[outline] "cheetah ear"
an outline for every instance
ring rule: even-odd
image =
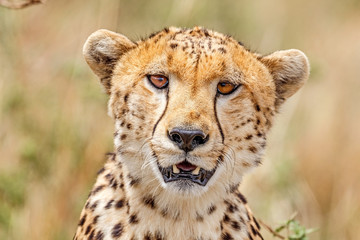
[[[259,57],[259,59],[269,70],[275,82],[276,92],[277,97],[275,103],[277,109],[286,99],[290,97],[300,89],[304,84],[307,80],[309,75],[309,63],[307,58],[305,54],[301,51],[294,49],[289,50],[277,51],[267,56]]]
[[[136,47],[136,43],[133,42],[126,37],[120,34],[107,30],[101,29],[91,34],[88,38],[84,45],[83,50],[83,54],[87,63],[93,71],[99,78],[107,93],[110,94],[111,84],[111,79],[114,67],[122,55],[131,49]]]

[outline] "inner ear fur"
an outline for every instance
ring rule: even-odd
[[[288,98],[298,91],[304,84],[307,80],[309,76],[309,63],[307,58],[305,54],[301,51],[295,49],[278,51],[266,56],[259,57],[259,59],[268,69],[274,80],[276,88],[276,93],[277,97],[276,99],[275,106],[278,107]]]
[[[91,34],[88,38],[84,45],[83,50],[83,54],[87,63],[93,71],[99,78],[107,93],[110,94],[111,84],[111,79],[113,72],[114,67],[122,55],[127,52],[132,48],[136,47],[136,43],[133,42],[126,37],[120,34],[107,30],[101,29]]]

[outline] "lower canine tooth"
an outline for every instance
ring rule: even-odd
[[[180,170],[175,166],[177,165],[173,165],[173,173],[177,173],[175,174],[180,173]]]
[[[200,168],[201,167],[197,167],[192,173],[192,174],[197,175],[199,174]]]

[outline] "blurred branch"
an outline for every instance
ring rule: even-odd
[[[32,0],[18,1],[4,0],[0,0],[0,5],[11,9],[20,9],[33,5],[44,3],[45,0]]]
[[[269,226],[259,219],[258,220],[262,226],[266,228],[267,230],[273,234],[273,236],[274,236],[281,239],[285,239],[285,237],[279,234],[279,233],[274,230]]]

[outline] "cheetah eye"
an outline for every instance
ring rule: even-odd
[[[217,92],[223,95],[226,95],[231,93],[237,89],[235,88],[239,87],[234,85],[234,84],[227,82],[219,82],[217,86]]]
[[[169,80],[168,82],[168,78],[162,75],[147,75],[148,80],[152,83],[152,85],[159,89],[162,89],[167,87]]]

